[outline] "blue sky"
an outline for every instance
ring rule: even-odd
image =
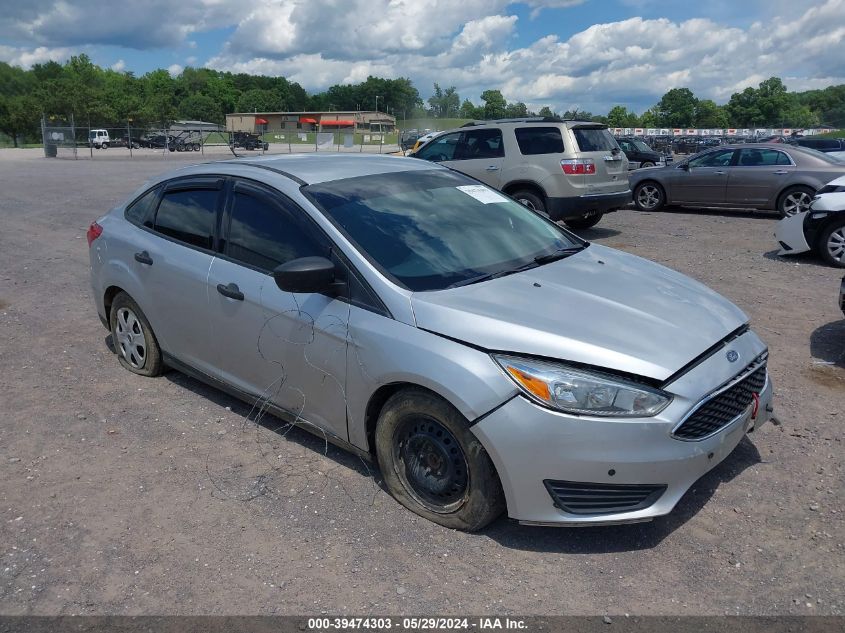
[[[436,80],[441,86],[456,86],[461,96],[477,101],[482,90],[498,87],[510,101],[522,101],[537,109],[545,104],[559,110],[575,107],[601,113],[618,103],[640,112],[654,104],[669,87],[689,87],[699,96],[725,103],[732,93],[776,74],[792,89],[799,90],[845,82],[845,68],[840,45],[845,38],[845,0],[711,0],[704,2],[657,0],[317,0],[148,0],[117,5],[111,0],[11,0],[0,16],[0,60],[23,66],[85,52],[98,64],[141,74],[160,67],[176,74],[185,66],[206,66],[223,70],[287,76],[313,93],[335,83],[359,82],[369,76],[410,77],[425,98]]]

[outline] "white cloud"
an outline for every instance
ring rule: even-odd
[[[69,48],[64,47],[56,48],[52,48],[41,46],[32,49],[22,48],[0,45],[0,61],[4,61],[11,65],[19,66],[26,69],[31,67],[36,64],[44,63],[51,61],[64,62],[79,51]]]
[[[812,3],[777,0],[756,3],[759,19],[752,24],[727,26],[714,17],[683,20],[634,18],[595,25],[568,36],[566,7],[582,4],[582,0],[285,0],[159,0],[122,5],[121,20],[102,20],[114,7],[108,0],[32,0],[7,9],[0,16],[0,29],[16,46],[0,46],[0,59],[26,66],[50,59],[61,59],[97,44],[114,44],[132,48],[198,48],[191,34],[222,28],[234,29],[217,54],[204,62],[206,66],[237,72],[281,74],[311,90],[321,90],[332,84],[363,81],[370,74],[390,78],[410,76],[425,98],[435,81],[442,86],[456,86],[462,98],[477,100],[483,89],[500,88],[508,99],[562,110],[574,106],[602,113],[618,102],[640,110],[655,103],[668,88],[687,86],[699,96],[725,102],[732,93],[774,75],[783,77],[788,87],[794,90],[845,82],[840,42],[845,41],[845,0],[820,0]],[[522,25],[508,9],[519,3],[540,14],[546,23],[532,22],[530,29],[544,33],[534,41],[515,45]],[[714,0],[693,10],[711,16],[724,15],[731,0]],[[655,0],[623,0],[626,5],[656,11],[662,4]],[[183,63],[194,64],[197,56],[194,51]],[[182,71],[176,63],[167,70],[174,74]]]
[[[119,59],[118,61],[111,65],[111,69],[115,71],[120,72],[124,70],[126,66],[125,62],[123,59]]]
[[[175,77],[182,73],[184,69],[183,66],[174,63],[167,68],[167,70],[171,76]]]

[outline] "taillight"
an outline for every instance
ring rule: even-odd
[[[560,161],[563,172],[568,175],[594,175],[596,172],[595,164],[593,159],[588,158],[586,159],[565,159]]]
[[[95,221],[89,227],[86,234],[87,238],[88,246],[90,247],[94,240],[95,240],[102,234],[103,230],[102,226]]]

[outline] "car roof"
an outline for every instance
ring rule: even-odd
[[[382,155],[323,153],[297,154],[230,159],[221,163],[273,170],[298,181],[302,184],[313,184],[369,175],[438,169],[446,168],[427,161]],[[219,163],[206,163],[211,166]]]

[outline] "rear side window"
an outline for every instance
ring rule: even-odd
[[[562,136],[559,128],[553,127],[527,127],[525,128],[516,128],[515,134],[521,154],[526,155],[533,155],[563,153],[564,149]]]
[[[191,189],[167,192],[163,196],[155,218],[154,230],[162,234],[191,245],[206,249],[213,249],[213,241],[216,212],[219,191],[215,189]]]
[[[602,151],[609,151],[617,147],[616,142],[611,133],[605,128],[588,128],[580,127],[571,129],[581,152]]]
[[[125,218],[131,222],[139,225],[143,223],[147,218],[151,217],[157,197],[158,189],[154,188],[141,196],[128,206],[125,212]]]
[[[777,150],[769,149],[748,149],[742,148],[740,152],[738,163],[739,166],[760,166],[791,165],[791,161],[785,153]]]
[[[296,258],[310,256],[328,256],[329,249],[321,246],[309,232],[284,209],[261,194],[256,195],[236,190],[233,201],[228,239],[226,250],[227,255],[245,264],[269,271],[284,263]]]

